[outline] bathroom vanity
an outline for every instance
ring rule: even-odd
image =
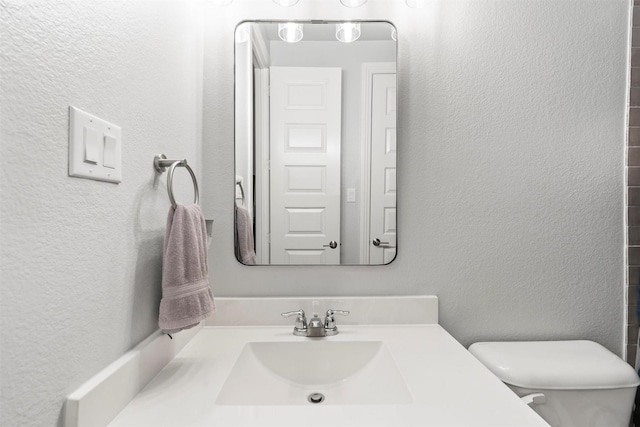
[[[117,415],[108,425],[112,427],[205,426],[502,426],[543,426],[547,424],[437,323],[437,299],[433,297],[393,297],[389,298],[295,299],[218,299],[219,310],[208,326],[201,327],[185,345]],[[329,308],[351,310],[352,316],[337,319],[339,334],[320,338],[293,336],[293,319],[280,319],[279,312],[301,307],[322,313]],[[74,393],[67,403],[67,426],[88,426],[90,406],[83,406],[83,400],[92,395],[91,387],[84,387],[83,393]],[[115,388],[108,392],[103,389],[101,396],[117,395]],[[104,386],[94,380],[94,390]],[[170,340],[165,336],[157,335],[157,340]]]

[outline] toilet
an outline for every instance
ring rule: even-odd
[[[471,353],[538,413],[551,427],[628,427],[637,387],[640,383],[638,376],[634,369],[617,356],[599,344],[591,341],[538,341],[534,342],[479,342],[468,347]]]

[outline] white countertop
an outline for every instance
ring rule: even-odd
[[[340,335],[319,339],[335,341],[383,341],[390,352],[413,398],[413,404],[375,405],[288,405],[258,406],[216,405],[216,399],[245,344],[249,342],[297,341],[310,339],[291,335],[291,326],[216,326],[203,328],[184,348],[125,408],[108,426],[113,427],[139,427],[254,426],[456,426],[519,427],[548,425],[438,324],[424,325],[391,325],[362,326],[340,325]]]

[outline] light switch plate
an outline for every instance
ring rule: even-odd
[[[118,183],[122,180],[121,147],[121,128],[106,121],[89,114],[71,105],[69,111],[70,118],[69,137],[69,176],[85,178],[96,180]],[[87,147],[90,147],[91,154],[87,156]],[[90,135],[92,140],[86,140]],[[97,142],[95,139],[97,133]]]
[[[350,203],[355,203],[356,201],[356,192],[355,188],[347,188],[347,202]]]

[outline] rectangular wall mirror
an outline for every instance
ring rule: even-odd
[[[237,259],[244,264],[275,265],[380,265],[392,262],[397,252],[396,225],[396,30],[389,22],[331,22],[321,21],[269,22],[242,22],[235,31],[235,200],[236,205],[235,248]]]

